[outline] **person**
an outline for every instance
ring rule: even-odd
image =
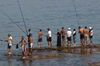
[[[66,47],[66,37],[65,39],[66,32],[63,26],[61,32],[62,37],[62,41],[63,47]]]
[[[85,40],[84,43],[85,41],[87,46],[88,45],[88,41],[89,33],[87,26],[85,26],[84,31]]]
[[[78,29],[79,27],[80,38],[81,46],[85,45],[84,44],[84,29],[83,28],[79,26]]]
[[[73,37],[74,47],[76,47],[76,29],[73,29]]]
[[[72,41],[72,35],[71,28],[68,28],[67,35],[67,42],[69,47],[69,43],[71,47]]]
[[[33,42],[32,34],[29,35],[29,41],[30,39],[29,44],[30,46],[29,55],[33,55],[32,54]]]
[[[8,55],[9,55],[13,54],[11,52],[12,42],[13,40],[11,34],[8,34],[8,38],[10,38],[8,40],[4,40],[4,42],[8,42]]]
[[[37,45],[38,49],[40,47],[41,49],[42,45],[42,29],[40,29],[40,31],[38,35],[38,40]],[[40,43],[40,44],[39,45],[39,43]]]
[[[91,27],[89,27],[89,34],[90,44],[92,47],[93,43],[93,28]]]
[[[28,29],[28,36],[27,34],[28,40],[28,48],[30,51],[30,35],[32,35],[31,30],[32,29]]]
[[[52,34],[50,28],[46,29],[48,30],[47,39],[48,44],[48,48],[51,48],[52,46]]]
[[[22,59],[23,59],[27,58],[25,56],[26,48],[26,44],[28,44],[28,42],[24,39],[24,35],[23,37],[22,35],[21,40],[19,43],[15,44],[16,45],[21,43],[22,49]]]
[[[58,28],[57,31],[58,29],[57,36],[57,47],[61,47],[61,32]]]

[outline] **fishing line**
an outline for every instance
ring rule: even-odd
[[[24,21],[24,25],[26,32],[27,35],[28,33],[26,23],[24,17],[21,7],[20,1],[18,0],[17,0],[18,8],[19,6],[20,13],[22,17],[23,23]]]
[[[72,0],[74,9],[75,10],[75,14],[77,21],[78,27],[80,25],[78,17],[77,8],[76,7],[75,0]]]
[[[14,23],[14,21],[12,19],[6,12],[2,11],[3,14],[14,24],[26,35],[28,35],[26,33],[18,24]]]

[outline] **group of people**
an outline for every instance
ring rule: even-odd
[[[62,47],[60,46],[66,47],[66,44],[68,45],[67,46],[71,46],[72,44],[72,40],[73,38],[74,48],[76,45],[76,36],[77,32],[76,29],[73,29],[73,31],[71,31],[71,28],[68,28],[67,32],[63,26],[61,30],[57,29],[58,30],[56,36],[57,34],[57,47]],[[86,44],[87,46],[88,44],[88,40],[90,37],[90,45],[92,45],[93,41],[93,28],[91,27],[89,27],[89,30],[87,26],[84,27],[86,28],[83,28],[79,26],[78,29],[80,36],[80,41],[82,46]],[[31,29],[28,30],[28,36],[27,34],[28,40],[28,42],[24,37],[24,36],[21,37],[21,41],[15,44],[18,49],[18,45],[21,44],[22,48],[22,56],[23,54],[22,58],[25,58],[25,54],[26,48],[24,47],[28,44],[29,55],[32,55],[33,41],[33,39]],[[45,35],[48,43],[48,48],[52,48],[52,30],[51,32],[50,28],[47,29],[48,33],[49,34]],[[42,29],[40,29],[40,31],[38,35],[37,44],[37,48],[41,48],[42,47],[43,35],[44,35],[42,31]],[[7,40],[3,40],[6,42],[8,42],[8,54],[11,55],[11,48],[13,40],[11,34],[8,34],[9,39]],[[67,44],[66,41],[67,40]]]
[[[72,44],[72,40],[73,38],[74,48],[76,45],[76,36],[77,32],[76,29],[73,29],[73,31],[71,31],[71,28],[68,28],[67,32],[64,28],[63,26],[62,29],[63,30],[59,30],[58,28],[57,37],[57,46],[61,46],[61,45],[65,47],[66,47],[66,39],[67,41],[67,46],[71,46]],[[79,34],[80,32],[80,40],[81,46],[85,46],[85,44],[88,45],[88,41],[90,38],[90,44],[92,47],[93,39],[93,28],[91,27],[89,27],[89,30],[87,26],[84,27],[86,28],[83,28],[79,26],[78,29]],[[66,35],[67,35],[67,36],[66,37]]]

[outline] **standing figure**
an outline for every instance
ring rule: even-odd
[[[73,29],[73,37],[74,47],[76,47],[76,29]]]
[[[78,29],[79,27],[80,38],[81,46],[85,45],[84,44],[84,29],[83,28],[79,26]]]
[[[4,42],[8,42],[8,55],[9,55],[13,54],[11,52],[12,42],[13,40],[11,34],[8,34],[8,38],[10,38],[8,40],[4,40]]]
[[[28,43],[24,38],[24,36],[22,36],[21,39],[22,40],[18,43],[16,45],[21,43],[22,49],[22,59],[23,59],[27,58],[25,56],[26,48],[26,44],[28,44]]]
[[[61,32],[58,28],[57,37],[57,47],[61,47]]]
[[[52,34],[50,28],[46,29],[48,30],[47,40],[48,44],[48,48],[51,48],[52,46]]]
[[[42,45],[42,29],[40,29],[40,31],[38,35],[38,40],[37,45],[38,49],[40,47],[41,49]],[[39,45],[39,43],[40,43],[40,44]]]
[[[27,34],[28,40],[28,48],[30,51],[30,33],[32,36],[31,29],[28,29],[28,36]]]
[[[87,26],[85,26],[84,31],[85,40],[84,43],[85,41],[87,46],[88,45],[88,41],[89,33]]]
[[[62,37],[62,41],[63,47],[66,47],[66,37],[65,39],[66,32],[63,26],[61,31]]]
[[[29,41],[30,39],[29,44],[30,46],[29,51],[29,55],[33,55],[32,54],[33,42],[32,34],[29,34]]]
[[[92,47],[93,43],[93,28],[91,27],[89,27],[89,32],[90,44]]]
[[[72,43],[72,35],[71,28],[68,28],[67,35],[67,42],[69,47],[69,43],[71,47]]]

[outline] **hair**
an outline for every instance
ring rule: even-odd
[[[31,30],[32,29],[27,30],[30,32]]]
[[[78,28],[80,29],[82,27],[79,26]]]
[[[64,27],[61,28],[64,29]]]
[[[87,26],[85,26],[85,29],[87,29]]]
[[[76,31],[76,29],[73,29],[73,31]]]
[[[50,29],[51,28],[48,28],[48,32]]]
[[[42,31],[42,29],[39,30]]]

